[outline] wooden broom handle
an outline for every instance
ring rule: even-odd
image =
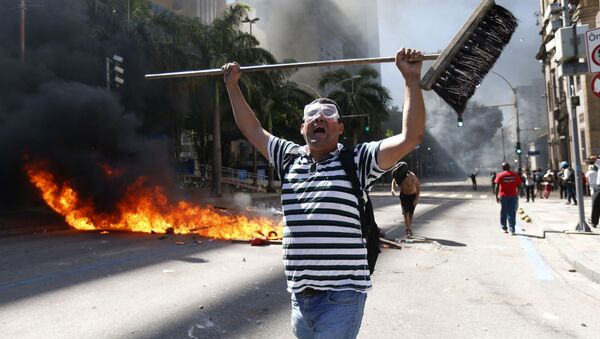
[[[306,62],[302,62],[278,64],[266,65],[244,66],[240,67],[242,72],[250,72],[276,70],[282,69],[293,68],[320,67],[340,65],[366,64],[379,63],[395,62],[395,56],[391,57],[382,57],[366,58],[350,59],[330,60]],[[217,68],[213,69],[190,71],[186,71],[166,73],[152,74],[146,74],[145,79],[180,78],[205,76],[222,75],[224,70]],[[422,56],[419,60],[436,60],[441,54],[427,54]]]

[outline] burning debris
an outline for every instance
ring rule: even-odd
[[[147,178],[141,177],[128,186],[122,199],[116,203],[116,210],[112,212],[98,211],[91,200],[83,198],[68,181],[59,182],[47,168],[47,162],[27,159],[25,168],[31,182],[40,192],[46,204],[58,213],[64,216],[67,223],[74,228],[80,230],[121,230],[137,232],[172,234],[195,234],[205,237],[220,239],[238,239],[252,240],[251,244],[260,240],[266,244],[270,240],[280,239],[281,224],[265,217],[250,217],[242,215],[225,214],[218,209],[208,207],[202,208],[185,201],[171,203],[162,187],[147,184]]]

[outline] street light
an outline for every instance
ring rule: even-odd
[[[256,17],[252,19],[251,19],[247,16],[241,21],[244,23],[249,23],[250,31],[250,35],[252,35],[252,24],[253,24],[260,20],[260,18]]]
[[[502,79],[511,89],[513,93],[514,99],[515,116],[516,120],[516,142],[519,146],[520,144],[520,135],[519,118],[518,107],[517,88],[510,83],[505,77],[494,71],[490,71],[490,73],[492,73],[496,75]],[[518,155],[518,163],[520,169],[522,166],[522,156],[520,152]]]

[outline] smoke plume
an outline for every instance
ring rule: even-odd
[[[108,92],[105,86],[104,57],[109,56],[117,48],[127,55],[133,42],[122,36],[103,41],[95,39],[89,23],[85,1],[73,0],[56,0],[42,3],[42,7],[30,7],[27,11],[25,63],[21,63],[19,49],[19,12],[10,10],[19,1],[3,1],[0,19],[0,67],[2,74],[0,85],[0,185],[0,210],[34,206],[40,203],[24,171],[26,161],[45,160],[59,181],[68,181],[82,195],[93,200],[99,209],[108,211],[123,193],[126,186],[139,176],[148,176],[150,181],[167,181],[169,177],[167,143],[163,137],[147,138],[138,133],[142,125],[141,119],[121,106],[118,92]],[[116,175],[106,176],[108,168]]]

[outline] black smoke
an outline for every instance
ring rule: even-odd
[[[20,61],[19,40],[19,14],[16,8],[19,0],[0,2],[0,209],[8,210],[34,206],[42,204],[38,194],[30,183],[24,170],[26,159],[47,161],[51,171],[57,174],[60,181],[68,181],[86,198],[93,199],[100,210],[109,211],[124,193],[125,188],[141,175],[149,177],[149,183],[168,183],[173,176],[170,167],[168,138],[162,133],[153,133],[152,137],[144,136],[144,119],[135,109],[145,104],[142,96],[122,91],[107,91],[105,81],[105,58],[117,52],[130,61],[128,81],[133,82],[145,63],[140,59],[137,63],[136,42],[126,34],[119,34],[100,40],[91,23],[85,0],[55,0],[41,3],[42,7],[30,7],[27,11],[25,64]],[[122,170],[119,175],[108,177],[101,166]],[[142,79],[137,89],[143,90]]]

